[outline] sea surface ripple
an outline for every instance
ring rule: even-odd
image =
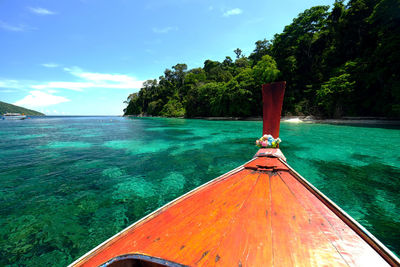
[[[157,118],[85,117],[39,117],[20,121],[0,121],[0,265],[33,266],[65,266],[103,241],[157,208],[196,187],[248,161],[257,150],[253,142],[261,136],[262,123],[251,121],[215,121]],[[282,150],[288,159],[288,163],[365,227],[395,253],[400,254],[400,198],[398,192],[400,185],[400,129],[319,124],[294,124],[281,122]]]

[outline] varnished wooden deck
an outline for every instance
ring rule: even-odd
[[[76,262],[76,266],[97,266],[115,257],[126,254],[143,254],[188,266],[363,266],[385,266],[389,265],[372,247],[329,207],[325,204],[278,158],[257,157],[235,172],[221,177],[202,187],[180,198],[126,230]]]

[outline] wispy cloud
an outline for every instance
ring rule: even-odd
[[[16,91],[14,90],[4,89],[0,89],[0,93],[11,93]]]
[[[20,32],[28,30],[33,28],[31,28],[27,26],[22,24],[16,25],[12,25],[0,20],[0,28],[2,28],[4,30],[9,31]]]
[[[65,68],[64,70],[69,72],[73,75],[77,77],[81,78],[94,84],[94,87],[110,88],[123,89],[133,89],[142,87],[144,81],[140,81],[133,77],[128,75],[122,74],[110,74],[104,73],[86,72],[79,68]]]
[[[30,87],[39,90],[46,90],[63,89],[77,91],[82,91],[88,88],[99,88],[122,89],[137,89],[141,88],[144,81],[140,81],[133,77],[128,75],[122,74],[112,74],[104,73],[88,72],[84,71],[78,67],[71,68],[64,68],[64,70],[70,74],[80,79],[79,81],[53,81],[40,84],[31,85]]]
[[[60,66],[59,64],[53,63],[45,63],[41,64],[43,67],[50,68],[56,68]]]
[[[146,45],[158,45],[162,43],[162,40],[159,38],[155,38],[157,39],[149,40],[145,40],[143,43]]]
[[[12,104],[29,108],[31,108],[44,107],[54,105],[65,102],[69,102],[70,100],[64,97],[60,96],[53,95],[45,92],[39,91],[30,91],[29,94],[22,99]]]
[[[52,11],[51,11],[47,9],[39,7],[29,7],[29,9],[32,13],[40,15],[53,15],[57,13]]]
[[[33,85],[29,86],[34,89],[43,90],[63,89],[64,89],[81,92],[84,88],[88,88],[93,86],[93,84],[82,82],[48,82],[46,83]]]
[[[56,92],[53,90],[57,88],[64,89],[68,89],[78,91],[82,91],[82,88],[86,88],[89,87],[86,83],[82,82],[83,83],[73,82],[48,82],[44,84],[37,84],[39,83],[34,81],[28,80],[23,80],[1,79],[0,77],[0,88],[13,89],[18,89],[21,91],[27,91],[31,89],[44,90],[51,93],[52,92]]]
[[[70,90],[78,92],[81,92],[87,89],[101,88],[106,89],[118,89],[131,90],[140,89],[142,86],[144,81],[137,80],[135,77],[125,74],[89,72],[85,71],[78,67],[73,67],[71,68],[63,68],[64,71],[71,75],[71,79],[66,81],[51,81],[41,82],[29,80],[22,80],[4,79],[0,78],[0,88],[4,88],[1,92],[6,93],[13,89],[17,89],[19,91],[30,91],[30,97],[28,97],[26,101],[38,98],[38,93],[33,94],[31,93],[39,91],[51,96],[64,90]]]
[[[173,27],[167,26],[169,27],[160,28],[156,28],[156,27],[152,29],[154,33],[163,34],[165,34],[172,31],[177,31],[178,29],[177,27]]]
[[[239,8],[236,8],[229,10],[223,13],[224,18],[225,17],[229,17],[230,16],[242,14],[244,12]]]
[[[18,80],[6,79],[1,79],[0,77],[0,88],[13,89],[24,89],[25,87],[25,85],[19,81]]]
[[[145,49],[144,51],[147,53],[152,55],[155,54],[155,51],[151,49]]]

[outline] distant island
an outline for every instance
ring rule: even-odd
[[[222,61],[205,60],[203,67],[188,70],[186,64],[176,64],[157,79],[146,81],[140,91],[129,95],[126,102],[125,115],[181,117],[242,117],[261,116],[261,84],[276,81],[287,81],[287,85],[283,107],[283,115],[312,115],[324,118],[339,118],[346,116],[400,117],[400,52],[400,5],[398,1],[388,0],[336,0],[331,8],[327,6],[316,6],[304,11],[270,41],[265,39],[256,42],[254,51],[249,55],[244,55],[239,48],[234,51],[236,58],[227,57]]]
[[[26,115],[39,116],[44,116],[45,114],[32,110],[21,107],[7,103],[0,101],[0,115],[2,115],[6,113],[22,113]]]

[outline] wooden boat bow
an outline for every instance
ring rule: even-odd
[[[353,219],[315,188],[288,165],[284,156],[279,148],[265,148],[259,150],[249,162],[193,190],[162,207],[106,241],[74,262],[71,266],[259,266],[399,266],[399,259]],[[267,128],[272,133],[276,128]],[[279,129],[274,133],[279,134]]]

